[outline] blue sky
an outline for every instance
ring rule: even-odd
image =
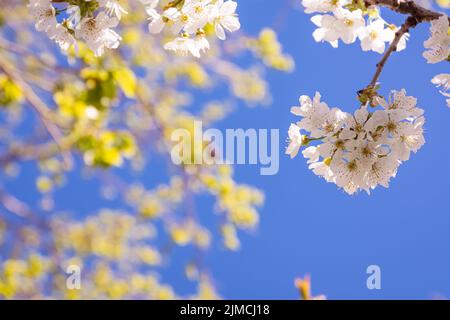
[[[290,9],[279,26],[279,37],[285,51],[293,56],[296,62],[296,69],[291,75],[270,71],[267,76],[272,89],[273,103],[270,108],[241,108],[220,124],[217,128],[255,128],[280,129],[280,172],[273,176],[260,176],[258,166],[236,166],[237,180],[264,189],[267,201],[261,212],[261,224],[253,234],[241,234],[243,248],[238,252],[227,252],[218,244],[207,254],[206,259],[218,290],[225,298],[244,299],[296,299],[298,295],[293,283],[295,277],[311,274],[313,293],[323,293],[331,299],[428,299],[437,294],[450,297],[450,173],[448,165],[450,157],[450,110],[445,105],[445,99],[429,81],[435,74],[450,71],[447,64],[429,65],[422,56],[423,42],[428,37],[428,25],[421,25],[412,31],[407,50],[392,55],[380,79],[382,85],[381,93],[386,94],[391,90],[405,88],[408,94],[416,96],[426,115],[425,135],[427,142],[421,150],[402,166],[389,189],[378,188],[370,196],[364,193],[351,196],[318,178],[309,170],[302,156],[292,160],[283,154],[285,137],[290,123],[297,120],[289,112],[290,107],[297,104],[300,94],[312,95],[317,91],[321,91],[324,102],[350,112],[357,108],[356,91],[365,87],[374,73],[380,54],[361,52],[358,43],[334,49],[328,44],[315,43],[312,37],[313,25],[302,11]],[[67,188],[57,194],[57,201],[81,214],[90,214],[99,204],[95,198],[100,181],[85,182],[77,173],[72,173]],[[246,0],[239,2],[239,11],[243,28],[248,34],[256,35],[264,26],[272,26],[285,1]],[[184,261],[188,254],[180,251],[170,267],[162,272],[163,280],[173,284],[179,293],[190,293],[194,285],[186,280],[178,263]],[[23,186],[35,184],[31,177],[35,171],[32,166],[26,165],[20,179],[9,183],[9,190],[31,203],[36,201],[36,194]],[[366,285],[366,268],[373,263],[381,267],[381,290],[367,290]],[[149,184],[161,178],[154,169],[165,164],[156,162],[151,171],[144,175]],[[203,199],[197,209],[205,216],[211,212],[211,199]],[[398,23],[398,16],[384,15]]]
[[[422,56],[423,42],[428,36],[428,25],[424,24],[412,31],[407,50],[396,54],[389,60],[380,80],[382,85],[381,93],[386,94],[391,90],[405,88],[409,94],[418,97],[419,105],[424,108],[427,121],[425,126],[427,143],[411,160],[401,166],[397,177],[393,180],[389,189],[378,188],[369,196],[364,193],[351,196],[318,178],[308,170],[304,159],[298,157],[293,160],[281,154],[279,174],[274,176],[259,176],[257,167],[241,166],[236,168],[238,179],[249,182],[265,190],[266,204],[261,214],[261,223],[257,233],[244,237],[242,250],[238,254],[216,251],[208,256],[219,288],[226,298],[298,298],[292,279],[311,273],[313,292],[326,294],[330,299],[395,299],[427,299],[439,294],[450,298],[450,170],[446,164],[450,154],[449,132],[450,114],[444,99],[429,81],[435,74],[450,71],[447,64],[429,65]],[[357,90],[365,87],[372,77],[380,55],[361,51],[358,43],[334,49],[327,44],[315,43],[311,34],[315,27],[301,10],[289,10],[279,30],[279,37],[286,51],[294,57],[297,67],[292,74],[269,73],[268,77],[272,87],[273,105],[267,109],[244,109],[228,119],[226,125],[247,128],[279,128],[282,141],[290,124],[297,120],[289,112],[290,107],[297,104],[298,97],[303,94],[312,95],[319,90],[327,103],[351,112],[358,106],[355,96]],[[274,12],[281,11],[285,1],[248,0],[239,3],[241,21],[247,33],[256,34],[261,27],[274,23]],[[368,290],[366,286],[366,267],[372,264],[381,266],[382,290]],[[399,24],[402,17],[384,14]]]

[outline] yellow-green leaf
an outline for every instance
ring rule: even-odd
[[[137,85],[137,81],[136,77],[134,73],[131,69],[123,67],[118,69],[114,70],[113,75],[119,86],[124,93],[128,98],[134,98],[136,94]]]

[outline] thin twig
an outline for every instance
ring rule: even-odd
[[[24,55],[30,56],[34,59],[39,63],[40,63],[42,67],[46,68],[47,71],[51,71],[57,73],[77,74],[79,71],[78,69],[68,68],[52,63],[52,62],[40,57],[37,53],[26,47],[6,39],[4,37],[0,37],[0,48],[11,53],[16,54],[20,56],[26,56]]]
[[[375,87],[376,84],[387,61],[393,52],[397,50],[398,43],[405,34],[412,28],[416,26],[418,22],[415,18],[411,16],[412,17],[408,17],[406,21],[396,33],[394,39],[380,61],[376,66],[377,66],[375,74],[370,82],[369,87]]]
[[[59,149],[56,144],[52,142],[48,142],[43,144],[38,145],[30,144],[12,147],[4,153],[0,155],[0,168],[4,167],[14,161],[17,161],[18,159],[26,161],[29,160],[37,160],[50,157],[56,155]]]
[[[5,192],[4,190],[0,189],[0,204],[1,204],[9,211],[21,217],[29,217],[33,215],[33,214],[29,208],[28,205],[11,195]]]
[[[424,8],[412,1],[386,0],[364,0],[366,6],[377,5],[386,7],[398,13],[409,15],[405,22],[396,33],[394,39],[380,61],[376,66],[376,71],[370,83],[365,89],[374,89],[379,78],[387,61],[393,52],[397,50],[398,43],[401,39],[410,29],[415,27],[418,23],[439,19],[443,14]],[[361,90],[360,92],[365,90]]]
[[[37,113],[40,119],[44,126],[59,148],[63,158],[66,169],[71,169],[73,162],[70,152],[67,151],[62,141],[63,137],[58,127],[52,122],[51,117],[51,111],[45,104],[37,95],[34,91],[25,81],[21,76],[12,66],[9,62],[0,55],[0,69],[2,70],[13,80],[21,87],[24,96]]]

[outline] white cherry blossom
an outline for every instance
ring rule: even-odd
[[[331,12],[348,4],[351,3],[351,0],[302,0],[302,4],[305,8],[305,13],[315,13],[317,12],[322,13]]]
[[[424,42],[424,46],[427,50],[423,54],[428,63],[437,63],[445,60],[449,57],[450,53],[450,36],[448,32],[449,28],[449,23],[447,15],[442,15],[440,18],[431,22],[430,32],[431,34],[430,38]]]
[[[35,26],[36,30],[46,32],[56,27],[57,23],[56,16],[55,18],[56,11],[49,0],[31,0],[28,6],[31,14],[34,18],[35,22]]]
[[[121,38],[115,31],[111,29],[118,25],[118,19],[109,17],[105,12],[100,12],[95,18],[91,17],[86,17],[81,20],[75,32],[76,36],[86,41],[87,46],[93,51],[96,56],[101,56],[104,52],[106,48],[113,49],[118,48]]]
[[[196,48],[195,45],[194,40],[190,38],[187,36],[180,36],[182,37],[178,37],[164,45],[164,49],[175,52],[181,55],[185,56],[190,53],[195,56],[198,57],[200,56],[199,52]]]
[[[450,74],[438,74],[432,79],[432,83],[439,87],[443,89],[439,92],[443,95],[449,99],[446,99],[447,106],[450,107],[450,92],[447,91],[450,91]]]
[[[59,24],[47,32],[50,39],[54,40],[60,47],[63,51],[67,51],[70,47],[78,45],[77,44],[75,38],[70,34],[66,28]]]
[[[331,15],[316,15],[311,18],[311,21],[318,27],[313,33],[313,37],[316,42],[321,42],[325,41],[330,43],[334,48],[338,48],[338,40],[340,36],[336,28],[337,20],[335,16]]]
[[[291,158],[294,158],[298,153],[302,144],[302,136],[300,132],[300,128],[296,125],[295,124],[291,124],[288,132],[289,140],[290,141],[288,146],[286,150],[286,154],[290,155]]]
[[[237,2],[229,0],[225,2],[222,0],[217,0],[216,4],[212,9],[211,16],[211,20],[215,27],[215,32],[218,38],[225,41],[226,37],[225,30],[232,32],[236,31],[240,29],[240,23],[238,18],[235,12],[237,8]]]
[[[99,5],[100,7],[104,7],[106,9],[106,13],[110,15],[110,16],[114,16],[118,19],[120,20],[121,19],[123,14],[128,14],[128,12],[120,5],[118,0],[99,0]]]
[[[393,30],[389,28],[385,28],[385,22],[380,19],[376,19],[367,26],[366,28],[362,29],[359,36],[361,40],[361,47],[363,51],[374,51],[381,54],[385,51],[386,45],[385,43],[393,40]]]
[[[335,24],[335,27],[339,35],[339,38],[346,44],[354,43],[360,31],[365,25],[365,21],[363,18],[362,11],[358,9],[358,10],[351,11],[344,9],[337,9],[334,13],[337,20]]]

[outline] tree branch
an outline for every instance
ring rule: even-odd
[[[374,89],[385,65],[392,53],[397,50],[398,44],[402,37],[418,24],[422,22],[435,20],[442,16],[443,14],[424,8],[412,1],[386,0],[364,0],[365,6],[377,5],[386,7],[398,13],[410,15],[405,22],[396,33],[394,39],[380,61],[376,66],[376,71],[370,83],[365,89],[360,91],[359,94],[367,90],[369,95],[370,96],[377,93],[371,89]]]
[[[54,156],[58,153],[59,149],[57,145],[53,142],[49,142],[44,144],[38,145],[30,144],[18,146],[12,146],[9,150],[4,153],[0,155],[0,168],[2,168],[14,161],[21,160],[38,160],[48,158]]]
[[[27,205],[23,202],[11,195],[7,193],[2,189],[0,189],[0,204],[1,204],[9,211],[21,217],[29,217],[33,215],[33,214]]]
[[[368,87],[374,88],[385,65],[387,61],[393,52],[397,50],[398,43],[401,39],[411,28],[415,27],[418,23],[415,17],[410,16],[396,33],[394,39],[380,61],[376,66],[377,68],[375,74],[372,79]]]
[[[417,19],[418,22],[431,21],[437,19],[444,14],[436,12],[420,6],[413,1],[410,0],[401,2],[398,0],[365,0],[365,5],[368,6],[375,5],[387,7],[394,11],[398,13],[404,14],[412,16]]]
[[[47,130],[50,135],[56,143],[63,157],[64,162],[66,169],[70,169],[73,163],[72,158],[70,154],[67,150],[62,141],[63,137],[59,129],[51,120],[51,112],[48,108],[33,90],[25,81],[18,72],[16,72],[9,62],[0,55],[0,69],[2,70],[13,80],[21,87],[24,96],[37,113],[40,119],[44,126]]]

